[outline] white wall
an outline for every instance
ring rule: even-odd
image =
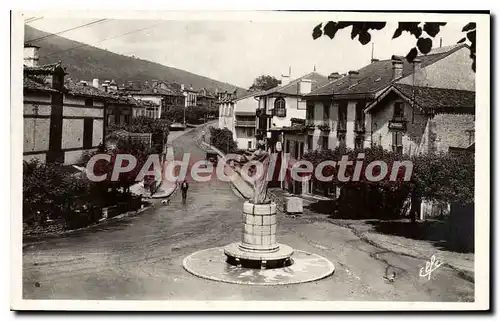
[[[471,69],[472,61],[469,56],[470,52],[468,48],[462,48],[429,66],[415,72],[415,85],[419,86],[423,86],[463,90],[475,91],[475,72]],[[413,75],[409,75],[398,82],[413,85]]]

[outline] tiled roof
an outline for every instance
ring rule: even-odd
[[[424,110],[435,111],[444,111],[453,109],[455,111],[458,109],[467,112],[473,112],[475,105],[475,92],[471,91],[460,90],[439,88],[414,86],[403,84],[394,84],[393,86],[396,90],[410,100],[413,98],[414,103]]]
[[[311,90],[313,91],[325,84],[328,80],[328,78],[316,72],[312,72],[310,73],[298,78],[291,81],[287,84],[282,86],[278,86],[263,92],[259,93],[258,96],[265,96],[270,95],[275,93],[279,93],[287,95],[297,95],[299,91],[299,84],[302,79],[308,79],[312,81]]]
[[[358,70],[359,74],[352,78],[345,76],[339,79],[330,82],[312,91],[307,97],[322,96],[328,96],[333,94],[338,95],[367,94],[373,94],[387,87],[390,83],[394,81],[392,71],[392,60],[388,59],[374,62]],[[424,68],[444,58],[454,52],[466,46],[463,44],[433,49],[429,54],[417,57],[421,62],[421,67]],[[413,64],[409,63],[403,58],[403,77],[410,75],[413,71]]]
[[[233,102],[234,102],[251,97],[256,96],[261,92],[254,91],[250,91],[246,90],[248,91],[236,91],[236,97],[231,97],[222,99],[218,101],[218,103]]]
[[[23,79],[23,89],[26,90],[41,91],[52,92],[56,92],[58,91],[45,84],[25,76]]]
[[[158,82],[158,85],[155,87],[151,86],[150,88],[144,88],[140,90],[127,90],[128,93],[138,95],[158,95],[179,96],[183,96],[183,95],[180,89],[180,86],[176,86],[175,84],[163,82]],[[165,85],[162,88],[161,84]]]
[[[32,67],[24,66],[24,72],[31,74],[48,74],[52,73],[59,67],[60,67],[64,70],[61,66],[61,65],[58,61],[58,63],[49,64],[38,66]]]
[[[114,99],[118,98],[112,94],[99,89],[94,87],[90,85],[85,85],[80,83],[76,83],[68,80],[65,84],[65,88],[68,94],[84,96],[92,97],[96,97],[106,99]]]

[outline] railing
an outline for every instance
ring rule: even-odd
[[[236,120],[235,122],[235,126],[238,127],[255,127],[256,125],[256,121],[237,120]]]

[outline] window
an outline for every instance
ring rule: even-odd
[[[475,142],[475,131],[473,130],[466,130],[466,132],[468,136],[468,144],[470,145]]]
[[[364,125],[365,119],[364,108],[365,104],[362,102],[358,102],[356,105],[355,124],[355,131],[364,131]]]
[[[278,117],[286,117],[286,106],[285,99],[281,97],[275,99],[274,105],[275,115]]]
[[[108,116],[108,125],[112,125],[115,124],[115,115],[111,115],[113,114],[109,115]]]
[[[307,123],[313,123],[314,119],[314,104],[312,103],[308,103],[306,107],[306,117]]]
[[[88,107],[92,107],[93,105],[93,100],[92,98],[89,98],[85,99],[85,106]]]
[[[252,142],[250,141],[248,141],[248,145],[247,148],[250,149],[252,148]]]
[[[324,103],[323,106],[323,119],[324,121],[328,121],[330,118],[330,105],[328,103]]]
[[[402,139],[403,133],[401,132],[392,132],[392,148],[393,152],[399,153],[401,154],[403,150]]]
[[[347,126],[347,109],[348,105],[347,102],[346,102],[339,104],[338,113],[338,120],[337,131],[345,131]]]
[[[363,149],[363,147],[364,137],[360,135],[359,135],[355,137],[355,149]]]
[[[343,148],[347,147],[346,146],[346,133],[344,132],[338,132],[337,136],[338,142],[338,147]]]
[[[246,129],[247,131],[247,137],[253,137],[255,133],[255,129],[250,127]]]
[[[399,120],[399,121],[403,120],[404,116],[404,106],[402,102],[398,102],[394,103],[394,109],[393,120]]]
[[[88,118],[84,119],[83,139],[83,148],[87,149],[88,148],[92,148],[93,127],[93,119],[91,118]]]
[[[327,150],[328,148],[329,137],[327,136],[322,136],[322,148],[323,150]]]
[[[307,145],[308,151],[312,151],[313,149],[313,137],[312,135],[308,135],[307,138]]]
[[[294,157],[295,159],[299,159],[301,155],[300,154],[299,147],[299,143],[296,141],[293,142],[294,148]]]

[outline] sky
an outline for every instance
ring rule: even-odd
[[[396,39],[391,39],[398,22],[388,22],[386,28],[380,31],[372,31],[372,42],[364,46],[350,37],[350,28],[339,31],[333,40],[325,36],[312,40],[312,30],[320,21],[293,21],[279,20],[275,21],[227,20],[146,20],[130,19],[126,20],[106,19],[108,20],[59,34],[61,36],[121,54],[137,57],[181,69],[246,88],[250,86],[255,78],[264,74],[274,76],[279,79],[291,69],[291,79],[296,78],[314,70],[326,76],[333,72],[345,73],[350,70],[356,70],[370,63],[373,48],[374,57],[380,59],[388,59],[393,55],[405,55],[417,42],[413,36],[406,33]],[[58,19],[45,17],[28,24],[32,27],[48,32],[54,33],[89,23],[101,19]],[[443,46],[454,44],[465,35],[460,31],[467,21],[449,22],[434,40],[433,47],[439,47],[441,37]],[[145,30],[133,32],[139,29]]]

